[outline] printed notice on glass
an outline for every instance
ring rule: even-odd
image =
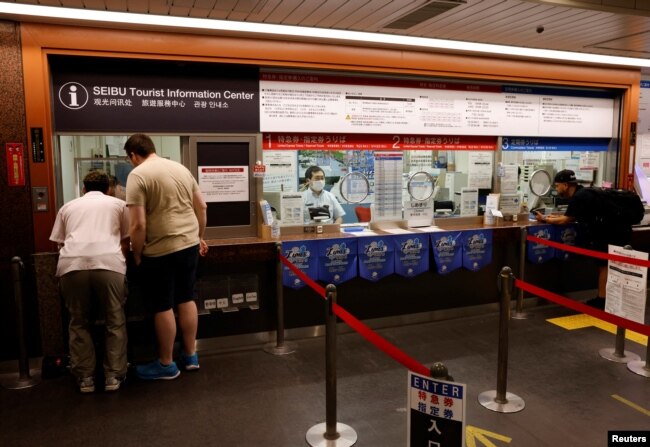
[[[461,190],[461,206],[460,208],[461,216],[478,216],[478,189],[474,188],[467,187],[463,187]]]
[[[266,167],[266,172],[263,182],[263,190],[268,192],[275,191],[295,192],[298,181],[296,173],[297,171],[297,153],[292,151],[272,150],[267,150],[263,152],[263,163]]]
[[[402,188],[403,154],[400,152],[376,152],[374,163],[375,167],[374,188],[374,201],[373,220],[379,221],[386,220],[402,220]]]
[[[302,195],[298,193],[282,193],[281,200],[281,211],[282,225],[303,225],[304,221],[304,208]]]
[[[598,169],[600,164],[600,152],[581,152],[579,162],[579,170],[591,170]]]
[[[199,166],[198,170],[199,174],[199,186],[204,198],[205,202],[240,202],[249,200],[249,170],[248,166]]]
[[[501,194],[516,194],[518,185],[518,171],[519,167],[516,165],[503,165],[502,168],[503,175],[501,178]]]
[[[477,152],[469,152],[468,177],[468,186],[474,188],[491,188],[492,184],[492,162],[493,156],[492,152],[475,151]]]
[[[647,268],[623,262],[609,260],[608,265],[608,274],[607,278],[605,311],[623,318],[644,324],[647,282]],[[648,253],[625,249],[619,246],[609,245],[608,253],[648,261]]]

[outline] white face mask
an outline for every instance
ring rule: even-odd
[[[319,192],[323,190],[325,183],[325,181],[323,180],[312,180],[311,183],[311,189],[317,192]]]

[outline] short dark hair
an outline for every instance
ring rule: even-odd
[[[305,172],[305,181],[307,181],[311,179],[314,173],[319,172],[323,172],[324,175],[324,170],[320,167],[316,165],[313,165],[308,168]]]
[[[149,136],[144,134],[134,134],[125,142],[124,149],[129,157],[133,153],[140,156],[145,158],[152,153],[156,152],[155,146],[153,142]]]
[[[109,188],[109,177],[107,173],[101,170],[93,170],[86,175],[83,180],[84,187],[86,192],[97,191],[101,192],[105,194]]]

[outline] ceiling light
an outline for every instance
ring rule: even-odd
[[[173,29],[197,29],[264,35],[306,37],[337,41],[369,43],[375,44],[469,52],[482,54],[505,55],[566,61],[638,67],[650,67],[650,59],[635,58],[519,47],[397,35],[340,30],[259,23],[230,21],[183,17],[103,11],[0,2],[0,16],[12,19],[29,21],[34,18],[53,18],[60,21],[85,22],[117,23],[135,25],[166,27]]]

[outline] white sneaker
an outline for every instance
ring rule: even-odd
[[[118,390],[125,379],[125,377],[107,377],[105,381],[105,391],[116,391]]]
[[[81,393],[92,393],[95,391],[94,378],[92,377],[87,377],[83,378],[78,378],[78,383],[79,389]]]

